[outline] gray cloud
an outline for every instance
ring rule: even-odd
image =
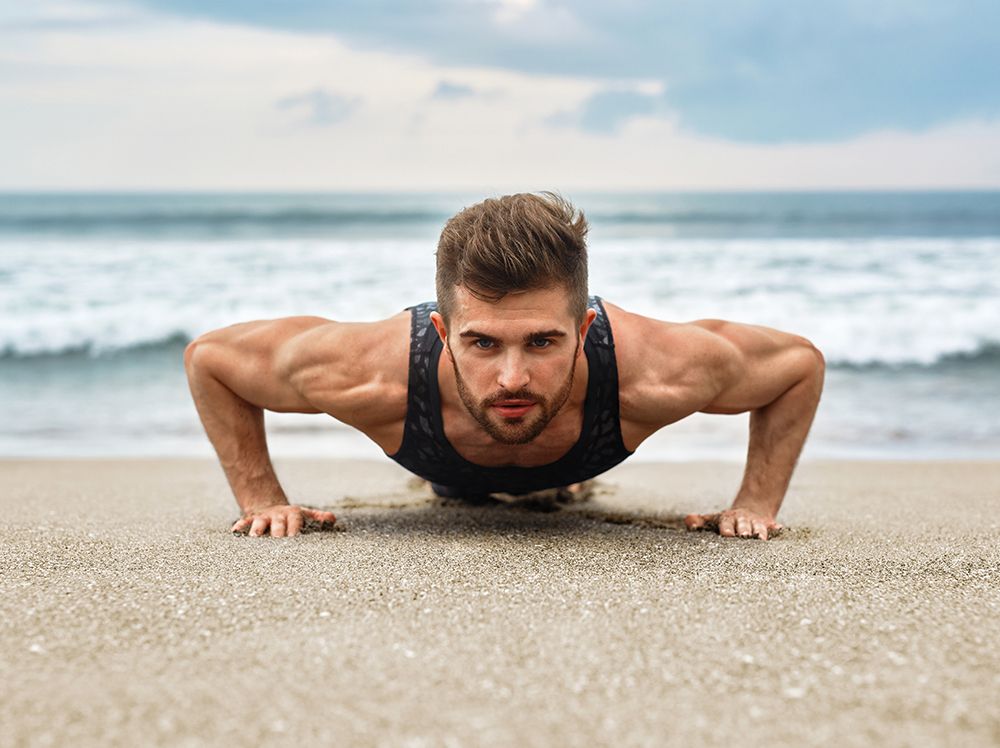
[[[476,90],[469,86],[448,81],[441,80],[430,98],[444,100],[452,100],[472,97],[476,95]]]
[[[651,95],[629,90],[607,89],[590,96],[577,110],[559,112],[546,120],[547,124],[555,126],[572,127],[599,134],[614,134],[631,118],[643,115],[670,114],[662,95]]]
[[[280,110],[287,110],[301,115],[301,121],[307,124],[323,127],[334,125],[347,119],[360,103],[360,99],[344,96],[318,88],[310,91],[281,98],[275,102],[275,107]]]

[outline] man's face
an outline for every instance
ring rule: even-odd
[[[494,303],[478,299],[462,287],[457,287],[453,314],[446,329],[442,318],[435,313],[432,318],[453,364],[459,396],[469,413],[492,438],[503,444],[525,444],[536,438],[557,414],[571,394],[576,361],[582,353],[581,343],[596,313],[590,309],[582,325],[569,313],[568,292],[562,287],[513,293]]]

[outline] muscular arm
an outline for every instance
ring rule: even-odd
[[[206,432],[216,451],[244,518],[233,529],[250,529],[251,534],[262,534],[270,525],[271,534],[295,534],[304,517],[333,520],[329,512],[268,510],[288,506],[288,500],[276,476],[268,452],[264,423],[264,410],[305,413],[328,413],[376,437],[386,439],[393,415],[392,381],[383,377],[375,363],[379,351],[390,364],[396,351],[385,348],[392,340],[390,321],[365,325],[340,324],[316,317],[298,317],[269,321],[249,322],[206,333],[188,346],[184,357],[191,393]]]
[[[318,318],[294,318],[290,319],[239,324],[202,335],[188,346],[185,352],[185,366],[192,396],[207,435],[215,449],[238,504],[245,515],[268,506],[289,503],[271,465],[264,428],[264,410],[311,413],[319,412],[278,370],[277,361],[284,347],[293,345],[297,337],[326,323]]]
[[[721,382],[720,392],[701,410],[708,413],[733,413],[750,412],[750,431],[746,466],[741,486],[732,505],[733,510],[746,510],[748,517],[738,512],[717,518],[721,534],[756,535],[766,537],[767,525],[773,525],[813,420],[821,395],[825,370],[823,355],[806,339],[767,328],[714,322],[697,323],[723,341],[722,346],[731,347],[728,357],[731,368]]]
[[[717,526],[722,535],[758,535],[766,538],[767,530],[779,527],[775,520],[819,402],[824,376],[824,358],[807,339],[769,328],[706,319],[682,325],[661,322],[620,312],[623,343],[625,347],[622,408],[623,433],[630,433],[635,444],[663,426],[696,412],[732,414],[750,412],[750,435],[745,475],[731,509],[716,515],[691,515],[688,524],[694,529],[707,524]]]

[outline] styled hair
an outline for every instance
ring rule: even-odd
[[[438,308],[444,319],[449,319],[454,307],[455,287],[462,286],[478,299],[495,302],[512,292],[563,286],[569,293],[570,310],[580,321],[584,318],[588,305],[588,283],[586,237],[588,226],[584,214],[562,197],[552,192],[523,193],[488,199],[462,210],[448,221],[441,233],[436,255],[436,285]]]

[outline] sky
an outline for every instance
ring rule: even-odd
[[[949,189],[1000,187],[1000,6],[993,0],[746,1],[580,0],[339,0],[80,0],[0,0],[0,190],[537,190]]]

